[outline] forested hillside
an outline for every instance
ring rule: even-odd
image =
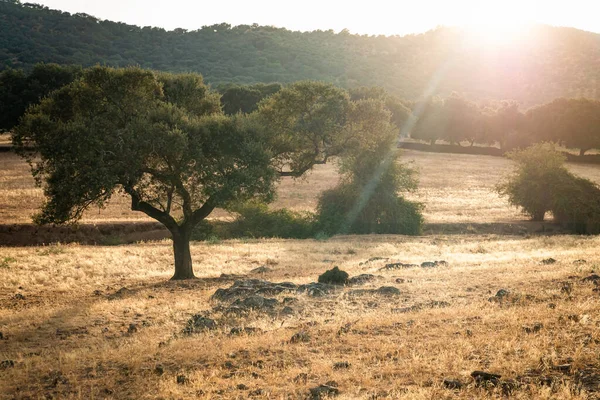
[[[145,68],[177,72],[186,71],[200,72],[210,84],[226,83],[289,82],[306,79],[321,80],[349,88],[359,86],[382,86],[397,96],[416,100],[428,87],[434,87],[434,92],[446,95],[454,91],[459,92],[472,99],[515,99],[525,106],[543,103],[558,97],[600,97],[600,35],[575,29],[534,26],[517,42],[493,45],[466,39],[469,35],[457,28],[440,28],[423,34],[395,37],[355,35],[330,31],[295,32],[279,28],[254,25],[231,26],[224,24],[203,27],[195,31],[179,29],[173,31],[100,20],[85,14],[71,14],[28,3],[22,4],[15,0],[0,0],[0,70],[9,67],[31,69],[35,63],[42,62],[88,66],[99,63],[114,66],[139,65]]]

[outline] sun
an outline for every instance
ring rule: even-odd
[[[503,21],[487,21],[484,23],[469,24],[464,27],[467,35],[467,39],[474,44],[489,45],[514,45],[527,39],[528,28],[530,25],[524,22],[517,23],[513,22],[508,23]]]

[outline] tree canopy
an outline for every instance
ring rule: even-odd
[[[36,220],[41,223],[63,223],[78,220],[89,205],[104,205],[117,190],[130,195],[132,210],[143,212],[162,223],[173,235],[175,260],[175,279],[193,277],[189,240],[193,227],[210,214],[215,207],[257,196],[268,198],[272,196],[275,171],[271,166],[271,154],[258,129],[243,117],[229,117],[222,115],[218,98],[207,89],[200,76],[155,74],[138,68],[118,69],[95,67],[84,72],[82,78],[55,92],[29,111],[13,135],[13,141],[21,154],[30,156],[34,175],[43,185],[47,200]]]

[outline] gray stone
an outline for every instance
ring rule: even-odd
[[[197,314],[192,316],[190,320],[189,319],[183,331],[184,334],[189,335],[196,333],[203,332],[209,330],[213,330],[217,328],[216,322],[212,319],[206,317],[200,314]]]

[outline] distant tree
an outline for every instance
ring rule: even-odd
[[[390,94],[382,87],[364,87],[364,86],[348,90],[352,101],[370,99],[383,101],[386,107],[391,113],[391,122],[400,130],[401,130],[411,114],[411,109],[407,106],[407,102],[396,97]]]
[[[600,188],[592,181],[575,176],[565,167],[565,157],[554,149],[552,144],[536,144],[525,149],[511,152],[507,154],[516,164],[514,172],[495,187],[499,194],[508,197],[509,203],[520,208],[535,221],[543,221],[546,213],[551,212],[555,221],[562,224],[576,233],[595,234],[600,233]]]
[[[525,147],[532,143],[529,139],[522,128],[524,115],[519,111],[519,104],[514,101],[501,101],[492,116],[490,137],[498,143],[501,150],[505,151],[509,151],[514,148],[519,147]]]
[[[527,127],[538,140],[548,140],[560,143],[569,148],[578,148],[582,157],[589,149],[600,149],[600,101],[582,98],[578,99],[570,99],[560,98],[527,111]]]
[[[477,134],[479,111],[476,105],[463,97],[456,94],[454,94],[444,100],[441,127],[441,138],[453,144],[460,144],[461,141],[466,140],[472,141]]]
[[[280,84],[276,83],[270,84],[258,84],[245,86],[235,85],[229,85],[219,90],[222,94],[221,101],[224,113],[228,115],[233,115],[239,112],[247,114],[257,110],[259,101],[276,93],[283,87]]]
[[[8,69],[0,72],[0,131],[9,131],[18,124],[19,119],[25,112],[29,106],[37,103],[43,98],[53,91],[62,87],[70,83],[81,75],[82,71],[81,67],[75,66],[60,66],[56,64],[38,64],[27,74],[21,70]]]
[[[446,122],[444,110],[444,103],[442,99],[435,97],[424,101],[419,105],[414,108],[422,109],[418,116],[418,119],[411,133],[411,137],[414,139],[426,141],[433,145],[434,145],[437,140],[443,138],[444,126]]]
[[[276,177],[267,143],[260,131],[245,118],[221,116],[218,98],[209,92],[198,75],[160,75],[163,85],[154,73],[136,68],[122,69],[95,67],[85,71],[81,79],[53,93],[28,112],[14,133],[13,140],[18,152],[29,158],[36,181],[43,185],[47,200],[36,219],[38,223],[66,223],[80,219],[84,210],[93,205],[103,206],[117,190],[130,195],[132,210],[142,212],[160,222],[171,232],[174,252],[174,279],[194,278],[189,242],[192,229],[218,207],[225,207],[228,203],[257,197],[267,200],[273,195],[273,182]]]

